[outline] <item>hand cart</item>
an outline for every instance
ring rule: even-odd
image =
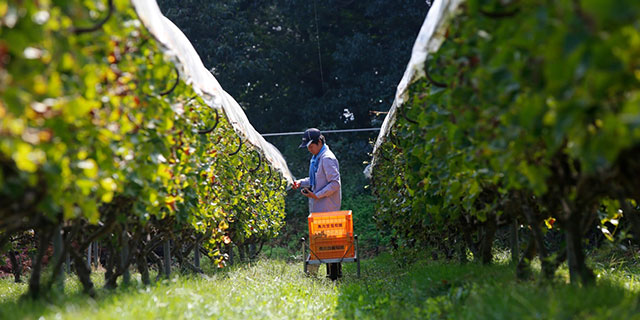
[[[324,212],[312,213],[308,216],[309,230],[309,244],[307,245],[305,238],[301,238],[302,245],[303,269],[306,274],[310,265],[349,262],[357,262],[357,276],[360,277],[360,260],[358,256],[358,236],[353,233],[352,211],[346,211]],[[337,279],[338,274],[330,275],[332,280]],[[307,247],[310,251],[307,255]]]

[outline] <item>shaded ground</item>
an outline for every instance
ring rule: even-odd
[[[507,264],[488,266],[473,264],[466,265],[418,261],[401,269],[390,255],[382,255],[368,266],[367,277],[341,286],[336,315],[341,318],[445,319],[640,319],[640,283],[636,274],[628,270],[598,269],[598,284],[590,289],[568,285],[568,270],[559,270],[555,283],[541,283],[534,281],[517,281],[512,267]]]

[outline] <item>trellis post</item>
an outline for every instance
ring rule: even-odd
[[[53,257],[52,261],[56,264],[64,258],[62,252],[63,254],[63,245],[62,230],[61,225],[58,225],[54,231],[53,242]],[[64,288],[64,273],[61,267],[59,273],[55,275],[58,279],[56,284],[62,289]]]
[[[518,233],[518,229],[519,227],[517,219],[514,219],[513,223],[512,223],[510,236],[511,248],[511,259],[513,264],[517,266],[519,259],[519,252]]]
[[[170,242],[169,240],[165,240],[163,245],[164,261],[164,272],[167,278],[170,277],[171,269]]]
[[[200,268],[200,240],[196,240],[195,246],[194,259],[194,265],[198,268]]]

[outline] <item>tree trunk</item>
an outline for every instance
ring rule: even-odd
[[[127,237],[123,234],[121,236],[123,240],[121,243],[121,248],[120,252],[113,251],[114,261],[113,268],[115,269],[110,275],[106,281],[105,286],[107,288],[117,288],[117,278],[123,275],[123,284],[127,285],[130,281],[130,276],[128,272],[131,261],[132,256],[129,250],[128,242]],[[139,239],[135,238],[134,242]]]
[[[553,268],[553,265],[550,260],[549,262],[548,251],[545,246],[544,239],[544,235],[541,229],[542,227],[542,222],[538,220],[538,216],[528,204],[523,205],[523,210],[526,220],[530,227],[532,232],[531,236],[536,248],[541,262],[541,266],[543,274],[546,279],[551,279],[555,272],[555,268]]]
[[[154,263],[157,265],[157,270],[156,281],[160,280],[163,274],[164,266],[161,258],[155,252],[151,251],[148,257]]]
[[[466,244],[465,246],[464,241],[462,241],[459,239],[456,244],[457,244],[457,249],[459,261],[460,263],[464,264],[468,262],[466,248],[467,250]]]
[[[194,266],[198,268],[200,268],[200,241],[198,240],[196,240],[194,254]]]
[[[120,241],[120,250],[118,251],[111,245],[110,259],[111,265],[107,269],[109,276],[105,276],[105,288],[113,289],[117,287],[117,278],[123,275],[123,284],[128,284],[130,280],[128,272],[132,259],[132,254],[129,250],[129,237],[126,231],[122,231],[119,237]],[[134,244],[138,242],[142,233],[138,232],[131,240]]]
[[[531,237],[528,242],[527,248],[526,249],[516,268],[516,274],[517,278],[523,280],[530,279],[532,276],[531,261],[536,253],[536,241]]]
[[[129,241],[126,229],[122,234],[122,244],[120,268],[119,268],[122,274],[123,278],[123,284],[128,285],[130,282],[129,261],[130,263],[129,254]]]
[[[117,248],[111,247],[110,258],[110,265],[108,266],[107,273],[105,273],[105,288],[110,289],[115,289],[117,286],[117,279],[119,275],[118,269],[120,268],[121,264],[122,257],[120,253],[115,249]]]
[[[137,256],[137,263],[138,269],[141,275],[141,279],[144,285],[150,285],[150,279],[148,265],[147,259],[145,255],[141,253]]]
[[[248,245],[248,256],[249,260],[253,260],[257,254],[256,251],[256,245],[253,243],[252,243]]]
[[[585,265],[585,258],[582,246],[582,233],[578,224],[572,223],[565,226],[567,248],[567,256],[570,274],[570,281],[574,284],[580,281],[584,284],[592,284],[595,280],[595,276],[591,270]]]
[[[66,253],[65,246],[62,236],[62,229],[59,224],[54,230],[53,239],[53,255],[52,259],[53,265],[53,273],[52,278],[50,284],[51,286],[55,285],[62,290],[64,289],[64,275],[62,267]]]
[[[92,297],[95,297],[95,289],[90,277],[91,271],[90,267],[88,267],[84,260],[83,254],[79,253],[72,249],[70,250],[74,263],[75,268],[79,279],[83,286],[83,290],[85,294],[87,294]]]
[[[164,273],[167,278],[169,278],[171,273],[171,253],[170,244],[169,240],[165,240],[163,247],[164,259]]]
[[[185,264],[185,254],[183,250],[182,251],[183,247],[184,246],[180,245],[183,241],[175,241],[172,249],[173,255],[175,258],[177,262],[180,267],[180,270],[186,270],[187,268]]]
[[[93,257],[94,265],[96,269],[100,267],[99,246],[98,241],[94,241],[93,244]]]
[[[493,256],[492,255],[492,248],[495,235],[497,227],[494,219],[491,216],[485,223],[483,227],[484,231],[481,240],[481,247],[480,251],[481,256],[481,260],[483,264],[491,264]]]
[[[229,265],[233,265],[234,264],[235,256],[234,252],[233,247],[230,243],[228,246]]]
[[[510,239],[511,255],[511,260],[513,265],[517,265],[518,263],[520,253],[519,252],[519,247],[518,234],[519,224],[516,217],[514,220],[511,225]]]
[[[21,274],[22,270],[21,261],[19,261],[19,256],[16,255],[16,251],[14,250],[9,250],[8,254],[12,267],[12,272],[14,276],[14,282],[17,283],[21,283]]]
[[[71,273],[71,264],[70,253],[68,252],[66,252],[65,259],[66,272],[69,274]]]
[[[466,244],[466,246],[471,252],[475,260],[480,254],[480,249],[477,243],[473,241],[473,233],[472,228],[474,227],[469,225],[472,223],[463,218],[461,218],[459,223],[461,227],[462,236],[463,240]]]
[[[88,268],[91,269],[92,265],[92,243],[90,242],[86,250],[86,263]]]
[[[108,245],[107,260],[106,259],[105,272],[105,288],[107,282],[112,276],[115,271],[114,270],[115,262],[116,264],[115,257],[115,250],[112,245]]]
[[[237,246],[238,250],[238,257],[240,261],[245,261],[246,254],[245,253],[246,246],[243,244]]]
[[[50,234],[47,230],[43,230],[41,234],[39,235],[40,239],[36,256],[32,264],[32,271],[31,276],[29,280],[29,287],[28,294],[31,298],[35,299],[39,298],[41,292],[40,287],[40,282],[42,267],[42,261],[46,251],[48,249]]]

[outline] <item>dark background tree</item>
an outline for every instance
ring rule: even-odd
[[[193,44],[204,62],[221,84],[242,106],[254,127],[261,133],[292,131],[302,131],[308,127],[327,129],[359,128],[379,126],[383,118],[372,115],[371,110],[388,110],[411,54],[412,45],[430,6],[423,0],[385,0],[363,1],[336,0],[320,1],[268,0],[263,1],[249,0],[215,1],[197,0],[160,0],[159,4],[164,14],[182,30]],[[368,160],[371,147],[369,142],[376,137],[377,132],[327,135],[328,142],[340,160],[343,177],[343,209],[354,209],[364,204],[348,201],[369,202],[367,207],[360,207],[360,211],[373,211],[369,193],[364,188],[366,181],[362,176],[363,161]],[[308,152],[297,149],[299,137],[268,137],[285,156],[294,175],[306,176],[308,168]],[[306,199],[296,195],[286,200],[290,226],[305,222],[302,216],[306,214]],[[360,218],[369,219],[371,213],[357,212]],[[303,224],[293,228],[299,233],[304,231]]]

